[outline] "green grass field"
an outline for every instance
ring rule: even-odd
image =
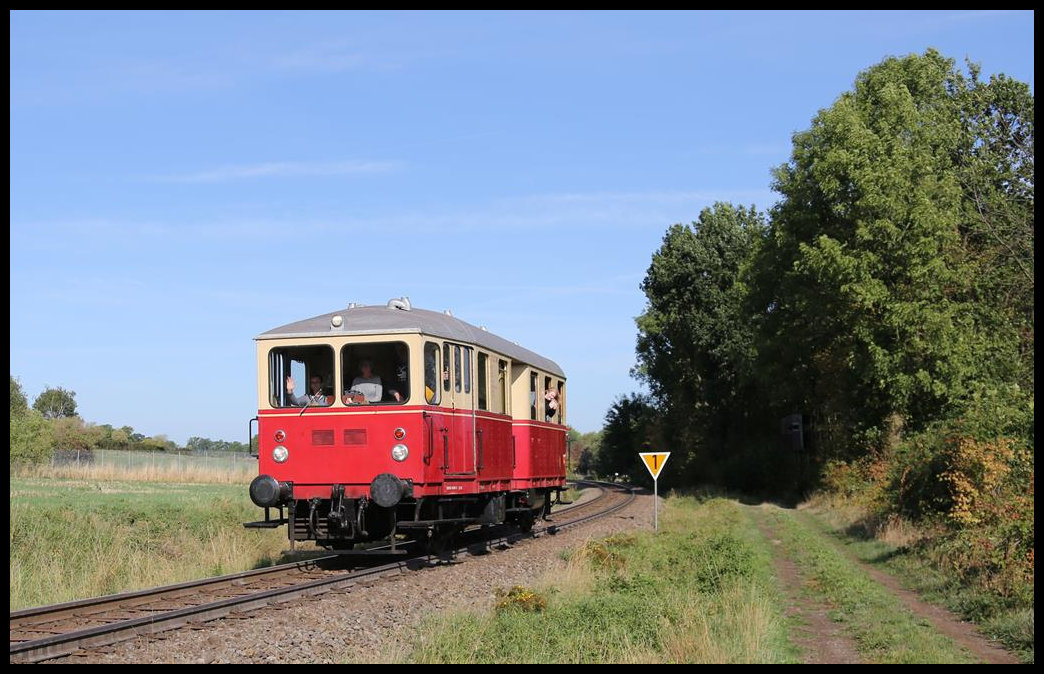
[[[98,465],[86,467],[55,467],[52,476],[12,476],[10,486],[10,610],[150,587],[263,566],[275,562],[286,545],[285,530],[246,530],[241,523],[260,519],[263,513],[248,500],[248,478],[231,483],[227,473],[208,467],[210,483],[175,483],[171,481],[140,481],[141,466],[126,471],[136,479],[97,478],[98,474],[119,475],[112,466]],[[71,469],[84,472],[85,478],[63,477]],[[201,474],[202,469],[187,467],[189,472]],[[158,470],[149,474],[158,479]]]

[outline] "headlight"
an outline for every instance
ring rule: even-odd
[[[288,460],[289,453],[287,448],[283,446],[278,446],[273,449],[272,453],[272,457],[275,462],[279,463],[283,463]]]
[[[403,444],[397,444],[391,449],[391,454],[393,459],[400,462],[405,460],[408,456],[409,451],[407,446]]]

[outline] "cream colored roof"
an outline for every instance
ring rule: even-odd
[[[263,333],[254,339],[260,340],[308,337],[323,337],[347,335],[381,335],[399,333],[417,333],[480,346],[509,357],[514,361],[528,364],[554,375],[564,378],[564,373],[555,362],[485,330],[444,313],[414,308],[408,310],[378,305],[374,306],[354,306],[282,326]],[[332,320],[335,316],[340,316],[342,320],[340,327],[333,327]]]

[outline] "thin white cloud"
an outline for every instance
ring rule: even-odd
[[[54,221],[11,221],[10,230],[12,250],[37,252],[75,249],[79,255],[86,251],[111,250],[114,245],[125,251],[149,248],[159,242],[222,242],[248,240],[256,243],[284,237],[288,229],[320,236],[355,230],[392,238],[414,233],[525,232],[549,231],[598,233],[653,228],[694,221],[702,209],[720,201],[767,210],[780,196],[767,189],[744,190],[553,193],[504,198],[466,206],[429,205],[420,207],[369,212],[303,213],[291,219],[270,216],[198,217],[185,221],[98,219]],[[296,165],[298,172],[241,168],[233,170],[179,177],[182,182],[198,182],[241,179],[280,175],[319,175],[302,173],[304,165]]]
[[[760,199],[767,195],[767,190],[703,191],[672,190],[666,191],[622,192],[588,192],[540,194],[518,198],[509,201],[537,205],[559,205],[566,202],[579,203],[642,204],[712,203],[716,201],[726,201],[740,199]]]
[[[404,67],[408,62],[421,58],[420,53],[412,53],[407,50],[365,48],[351,41],[342,40],[322,42],[305,46],[298,49],[273,56],[268,60],[272,68],[283,71],[298,71],[318,73],[334,73],[353,70],[391,70]]]
[[[402,163],[391,161],[342,161],[340,162],[269,162],[245,165],[226,166],[194,173],[156,177],[152,179],[161,182],[192,183],[214,183],[265,178],[308,177],[332,177],[350,175],[367,175],[393,172],[401,168]]]
[[[973,21],[975,22],[990,18],[1009,15],[1020,10],[1006,10],[996,9],[994,10],[976,10],[960,12],[947,13],[943,15],[943,18],[955,22]]]
[[[743,146],[743,154],[749,155],[762,156],[762,155],[787,157],[792,149],[791,145],[775,143],[754,143]]]

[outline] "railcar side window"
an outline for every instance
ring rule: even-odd
[[[537,420],[537,394],[536,390],[538,376],[536,372],[531,372],[530,375],[530,416],[532,420]]]
[[[543,398],[544,402],[544,420],[550,422],[554,421],[558,408],[557,391],[552,386],[552,378],[549,376],[544,376]]]
[[[477,399],[478,410],[489,410],[488,399],[487,383],[488,373],[488,354],[479,352],[477,362]]]
[[[344,404],[398,404],[407,402],[410,396],[409,365],[409,349],[405,341],[357,343],[347,345],[341,350],[342,390],[339,397]]]
[[[443,376],[443,387],[446,392],[450,392],[450,381],[449,370],[451,366],[451,346],[447,343],[443,345],[443,365],[444,369]]]
[[[473,349],[470,347],[462,347],[462,352],[464,375],[464,393],[471,393],[471,357]]]
[[[439,374],[443,370],[440,360],[440,350],[438,344],[430,342],[426,342],[424,348],[425,395],[426,401],[430,404],[439,404],[441,396],[440,389],[438,382]]]
[[[455,344],[454,349],[454,391],[459,393],[461,390],[462,370],[461,363],[461,347]]]
[[[269,403],[276,408],[287,407],[324,406],[331,405],[334,398],[334,352],[332,347],[320,345],[296,346],[274,348],[269,353]],[[294,385],[292,392],[288,389],[290,384]]]
[[[494,411],[502,414],[506,413],[507,389],[507,362],[498,358],[498,378],[496,392],[496,399]]]

